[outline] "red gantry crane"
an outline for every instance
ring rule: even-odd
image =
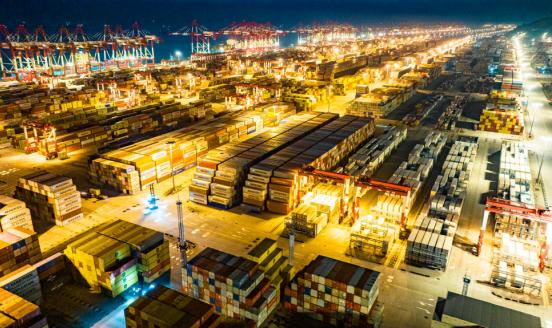
[[[383,192],[387,192],[403,198],[403,205],[401,219],[401,231],[406,229],[407,214],[409,209],[409,203],[411,192],[411,187],[377,180],[365,177],[354,177],[349,175],[327,171],[319,170],[312,167],[307,167],[299,172],[300,177],[311,177],[320,180],[329,180],[343,185],[343,193],[340,202],[340,219],[343,219],[349,215],[348,211],[351,192],[354,192],[351,217],[353,223],[359,218],[360,208],[360,199],[367,190],[373,189]],[[298,203],[302,200],[299,192]],[[300,189],[303,187],[300,184]]]
[[[541,250],[539,256],[539,267],[542,273],[544,269],[546,261],[548,257],[549,241],[550,236],[547,234],[551,231],[550,226],[552,223],[552,213],[548,210],[539,209],[523,204],[499,198],[487,198],[479,239],[477,246],[477,256],[481,254],[488,218],[490,213],[501,215],[507,215],[536,221],[545,225],[544,240],[541,245]]]

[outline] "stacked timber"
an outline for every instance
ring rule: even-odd
[[[277,289],[272,286],[269,279],[256,262],[207,247],[187,263],[187,288],[190,294],[195,298],[214,305],[217,313],[236,319],[249,319],[256,322],[257,327],[261,326],[266,319],[278,305]]]
[[[242,204],[242,208],[260,211],[265,207],[271,212],[283,214],[287,214],[294,208],[299,190],[298,175],[304,167],[309,166],[323,170],[331,170],[341,162],[355,149],[374,133],[374,123],[372,119],[349,116],[344,116],[333,121],[251,167],[247,176],[246,185],[259,191],[254,193],[248,188]]]
[[[41,260],[42,257],[39,244],[38,236],[35,232],[19,227],[0,232],[0,277],[14,271],[28,264],[36,263]]]
[[[67,247],[64,252],[68,259],[74,265],[76,277],[82,277],[85,282],[93,289],[104,292],[108,295],[114,297],[120,294],[138,282],[138,275],[137,262],[136,258],[131,255],[131,249],[129,245],[98,233],[92,232],[74,242],[70,243]]]
[[[214,306],[204,302],[195,299],[172,289],[159,285],[145,295],[140,297],[130,304],[124,311],[126,327],[130,328],[151,327],[164,327],[169,328],[192,327],[217,327],[220,321],[220,316],[214,312]]]
[[[0,278],[0,287],[14,294],[23,298],[28,301],[38,305],[41,303],[42,297],[40,281],[36,267],[28,264]]]
[[[0,195],[0,231],[4,231],[8,229],[18,227],[22,227],[31,231],[34,231],[31,214],[30,210],[26,207],[25,203],[17,199],[12,198],[4,195]]]
[[[379,327],[382,320],[383,306],[377,302],[380,282],[380,273],[348,263],[319,255],[295,276],[289,287],[285,289],[284,306],[287,310],[308,315],[327,324],[349,327]]]
[[[371,176],[382,164],[406,137],[407,133],[407,129],[403,127],[393,127],[385,129],[384,133],[370,140],[354,154],[349,159],[347,164],[344,168],[344,173],[355,176]]]
[[[47,328],[48,326],[46,318],[42,314],[39,306],[28,301],[0,287],[0,327],[27,328]]]
[[[524,126],[523,113],[517,110],[489,109],[485,109],[480,117],[478,129],[482,131],[496,132],[500,133],[518,135],[522,135],[524,132]]]
[[[43,171],[38,172],[27,175],[19,179],[15,193],[15,198],[25,202],[30,209],[33,220],[44,221],[58,225],[63,226],[83,218],[80,193],[73,183],[72,179]]]
[[[336,119],[337,114],[321,113],[303,113],[288,118],[286,122],[271,130],[244,141],[230,144],[209,152],[205,158],[201,160],[198,166],[201,174],[212,168],[212,183],[204,180],[200,184],[205,186],[194,185],[194,187],[205,188],[209,189],[207,200],[209,205],[227,209],[241,203],[242,190],[250,167],[321,127]],[[250,188],[245,186],[246,193]],[[199,198],[194,194],[194,199]]]
[[[534,200],[531,188],[531,173],[529,165],[529,155],[528,148],[520,142],[507,142],[502,145],[501,151],[499,175],[498,191],[497,193],[498,197],[532,206],[534,205]]]
[[[98,233],[129,245],[131,248],[133,255],[138,261],[138,271],[144,282],[149,283],[158,278],[170,269],[169,246],[167,241],[165,241],[163,233],[123,220],[118,220],[110,224],[99,229]]]

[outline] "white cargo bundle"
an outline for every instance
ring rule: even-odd
[[[529,155],[527,147],[523,144],[518,142],[509,142],[502,145],[498,189],[498,196],[510,200],[533,206],[534,200],[531,189],[531,174],[529,166]]]

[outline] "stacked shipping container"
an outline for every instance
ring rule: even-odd
[[[0,287],[35,304],[40,304],[42,299],[41,287],[38,273],[36,267],[28,264],[0,278]]]
[[[200,203],[228,208],[236,205],[241,201],[242,189],[247,172],[251,166],[327,123],[338,116],[334,114],[310,113],[303,113],[287,119],[285,123],[271,130],[239,143],[232,143],[209,152],[206,157],[200,160],[193,182],[191,190],[191,199]],[[245,190],[249,189],[246,185]]]
[[[206,248],[187,263],[187,291],[195,298],[215,305],[215,311],[229,317],[237,319],[250,319],[256,322],[257,326],[261,326],[268,316],[277,306],[279,302],[276,289],[256,262],[215,250],[211,248]]]
[[[172,328],[194,327],[209,328],[217,327],[220,320],[220,316],[214,313],[214,306],[194,299],[169,288],[160,285],[145,295],[138,298],[125,309],[125,320],[127,328],[155,327]]]
[[[80,193],[73,184],[72,179],[43,171],[39,171],[20,178],[15,193],[15,198],[25,202],[30,209],[33,219],[53,223],[60,226],[64,226],[83,217],[81,206],[81,200]]]
[[[269,211],[277,213],[288,214],[295,205],[299,194],[299,171],[306,166],[310,166],[323,170],[331,170],[341,162],[354,150],[374,133],[374,123],[372,119],[349,116],[344,116],[335,120],[264,160],[251,167],[245,185],[250,187],[244,195],[244,208],[252,207],[259,209],[266,205]]]
[[[0,232],[0,276],[7,274],[27,264],[31,264],[40,261],[42,257],[39,244],[38,236],[35,232],[19,227]]]
[[[343,262],[320,255],[298,273],[291,283],[289,287],[285,289],[284,302],[284,307],[288,310],[307,314],[321,321],[334,325],[350,327],[377,327],[381,324],[383,307],[376,302],[379,294],[380,273],[351,264]]]
[[[26,207],[25,203],[21,201],[4,195],[0,195],[0,231],[4,231],[11,228],[18,227],[22,227],[30,231],[34,231],[30,210]]]
[[[43,328],[47,328],[48,326],[46,318],[42,315],[40,307],[16,295],[11,293],[0,287],[0,327]]]

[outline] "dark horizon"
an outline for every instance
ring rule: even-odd
[[[168,30],[176,30],[183,26],[187,26],[194,19],[211,29],[219,29],[228,25],[234,21],[248,20],[262,22],[270,22],[274,25],[289,28],[302,24],[330,21],[360,25],[394,25],[418,23],[418,22],[478,24],[487,23],[525,23],[549,15],[552,11],[552,1],[532,0],[522,2],[509,0],[504,1],[496,0],[461,0],[452,2],[444,0],[398,0],[376,1],[344,0],[337,2],[329,0],[316,1],[298,0],[282,0],[278,1],[260,0],[208,0],[204,1],[170,0],[121,0],[117,1],[97,0],[72,1],[68,0],[31,0],[27,1],[13,0],[0,0],[3,10],[0,11],[0,24],[6,24],[11,31],[19,23],[24,22],[30,27],[40,24],[52,31],[65,24],[83,24],[90,33],[96,33],[104,24],[128,26],[136,20],[153,34]]]

